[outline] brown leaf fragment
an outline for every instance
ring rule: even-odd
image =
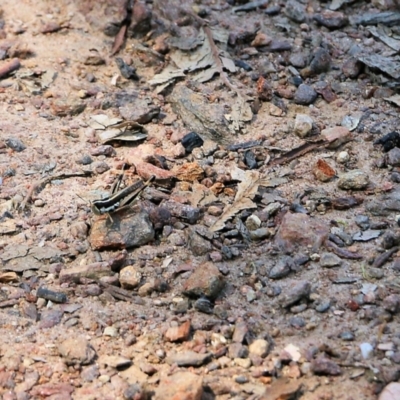
[[[19,280],[18,275],[14,272],[6,272],[0,274],[0,281],[1,283],[16,282]]]

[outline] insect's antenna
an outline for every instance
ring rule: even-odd
[[[81,197],[80,195],[76,194],[77,198],[78,197],[85,202],[85,203],[90,205],[91,206],[92,205],[91,201],[89,201]]]

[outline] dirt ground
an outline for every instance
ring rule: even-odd
[[[400,240],[400,154],[398,78],[398,53],[371,33],[370,26],[382,28],[393,41],[400,43],[400,33],[394,24],[363,25],[355,20],[369,13],[391,12],[398,18],[398,7],[390,1],[320,1],[260,2],[260,8],[234,12],[247,1],[147,2],[146,7],[153,12],[150,33],[134,28],[136,13],[124,44],[111,56],[115,36],[124,17],[124,2],[2,0],[0,7],[0,260],[0,395],[2,399],[305,399],[399,399],[400,355],[400,259],[398,255]],[[241,60],[235,72],[225,71],[231,87],[217,74],[205,83],[195,82],[187,72],[163,91],[148,82],[168,65],[176,49],[167,39],[175,29],[189,26],[167,15],[190,3],[186,18],[194,12],[229,35],[226,59]],[[130,211],[100,216],[93,214],[89,202],[102,197],[121,174],[125,164],[124,186],[156,176]],[[140,140],[103,142],[92,118],[101,115],[124,120],[142,110],[139,130],[145,137]],[[174,94],[177,87],[190,88],[189,104],[209,103],[211,115],[205,124],[182,110],[186,94]],[[234,100],[245,98],[238,130],[218,122],[221,115],[235,120]],[[393,77],[382,64],[370,69],[364,56],[376,54],[394,63]],[[184,137],[198,125],[203,142],[188,151]],[[114,58],[123,58],[124,68],[135,67],[137,78],[126,78]],[[2,76],[2,67],[17,57],[22,66]],[[374,142],[392,132],[387,148]],[[335,3],[340,5],[333,15],[322,12]],[[248,120],[243,116],[248,105],[252,114]],[[228,207],[232,212],[223,220]]]

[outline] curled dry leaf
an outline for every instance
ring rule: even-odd
[[[225,222],[242,210],[246,209],[257,208],[256,204],[252,201],[258,190],[259,186],[268,186],[268,180],[261,176],[258,171],[243,171],[238,168],[231,172],[231,178],[241,180],[233,204],[227,206],[224,210],[218,221],[217,221],[211,226],[210,230],[214,232],[223,229],[225,225]]]

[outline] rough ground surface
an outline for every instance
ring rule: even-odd
[[[190,130],[179,99],[168,101],[167,93],[157,94],[147,81],[164,68],[163,60],[132,45],[140,43],[161,52],[168,50],[153,40],[157,35],[129,39],[117,55],[136,68],[140,81],[124,78],[110,54],[114,38],[104,35],[104,28],[125,18],[116,4],[94,2],[1,1],[0,49],[4,64],[18,56],[22,65],[18,72],[0,80],[0,216],[0,396],[4,399],[354,399],[399,399],[400,329],[400,258],[396,258],[400,242],[397,214],[400,210],[400,158],[396,136],[387,150],[373,142],[399,128],[398,106],[384,99],[396,94],[396,78],[369,69],[357,59],[359,54],[378,54],[395,60],[395,52],[350,18],[397,8],[388,1],[349,1],[334,15],[321,12],[330,4],[317,1],[270,2],[265,8],[232,14],[232,4],[225,1],[199,1],[194,11],[207,10],[206,18],[231,34],[229,52],[233,60],[243,59],[253,71],[240,70],[228,77],[253,100],[253,110],[260,109],[238,134],[219,138],[221,145],[204,136],[204,145],[187,154],[180,141]],[[156,174],[156,181],[135,207],[124,216],[112,215],[112,221],[93,214],[84,199],[98,199],[118,177],[125,162],[129,165],[124,184]],[[147,139],[132,143],[120,142],[104,148],[90,122],[96,113],[120,118],[137,113],[145,107]],[[221,228],[210,232],[225,207],[233,202],[241,180],[232,176],[235,165],[246,172],[244,183],[263,178],[273,182],[243,191],[250,196]],[[204,100],[230,114],[229,101],[235,94],[218,77],[204,84],[188,84],[192,91],[205,94]],[[278,158],[307,141],[318,142],[322,136],[330,142],[280,163]],[[35,191],[29,190],[43,178],[92,170],[91,176],[59,177]],[[347,115],[357,121],[352,133],[338,127]],[[226,145],[260,140],[249,149],[227,149]],[[42,86],[46,71],[56,71],[55,79]],[[220,122],[211,115],[207,127]],[[262,33],[255,42],[255,26]],[[127,241],[134,247],[122,250]]]

